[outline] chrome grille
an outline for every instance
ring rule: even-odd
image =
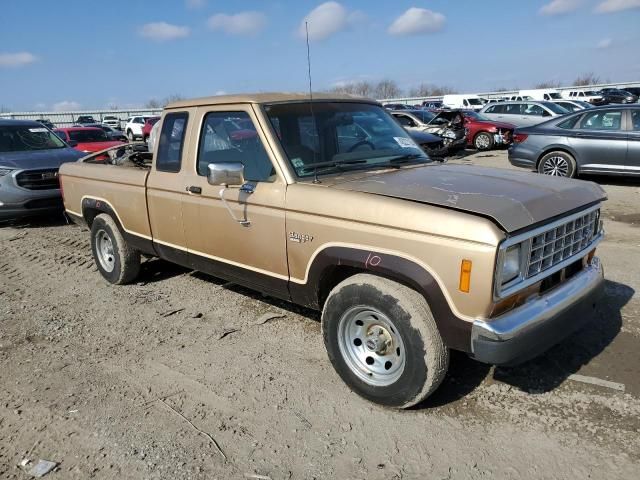
[[[532,237],[525,278],[529,278],[547,270],[586,249],[594,239],[599,219],[599,210],[594,210],[565,223],[549,229]]]
[[[23,188],[34,190],[40,190],[59,189],[58,169],[44,169],[40,170],[29,170],[18,173],[15,178],[17,185]]]

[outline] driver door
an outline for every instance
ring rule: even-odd
[[[285,205],[286,183],[251,105],[198,107],[194,120],[199,129],[197,141],[193,141],[184,178],[187,195],[183,204],[185,233],[193,268],[267,293],[280,298],[288,299],[288,267],[286,254]],[[207,182],[208,164],[240,161],[244,166],[246,188],[213,186]]]

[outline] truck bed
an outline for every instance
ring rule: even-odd
[[[129,233],[151,239],[151,232],[147,213],[146,186],[149,169],[142,161],[132,161],[127,157],[119,157],[111,160],[95,161],[104,152],[99,153],[85,157],[77,162],[63,164],[59,172],[61,184],[63,188],[64,206],[68,213],[77,217],[84,217],[83,206],[87,198],[107,203],[116,214],[124,230]]]

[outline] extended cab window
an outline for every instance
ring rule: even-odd
[[[275,170],[252,121],[247,112],[210,112],[205,117],[200,135],[197,163],[198,175],[207,176],[208,165],[213,163],[238,162],[244,164],[244,176],[248,181],[263,182],[272,182],[276,180]]]
[[[183,148],[188,116],[187,112],[179,112],[175,113],[169,113],[165,115],[158,143],[158,147],[156,161],[156,170],[166,172],[179,172],[181,167],[182,152]]]

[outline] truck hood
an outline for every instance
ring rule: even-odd
[[[57,168],[62,164],[66,162],[73,162],[84,156],[81,152],[69,147],[70,148],[63,148],[47,150],[39,150],[19,152],[0,152],[0,166],[17,169],[32,169]]]
[[[526,172],[460,165],[440,165],[433,164],[422,167],[393,170],[351,180],[343,177],[330,187],[339,189],[381,195],[439,206],[489,217],[509,233],[543,222],[549,219],[606,199],[606,194],[600,186],[591,182],[554,177]]]

